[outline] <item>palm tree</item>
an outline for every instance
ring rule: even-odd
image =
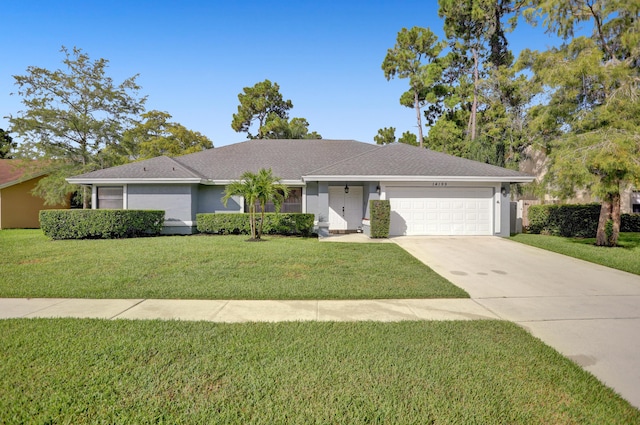
[[[248,171],[240,175],[240,180],[231,182],[230,184],[226,186],[222,201],[226,208],[228,200],[233,196],[242,196],[247,204],[249,205],[249,215],[251,231],[251,239],[256,240],[256,228],[255,215],[256,211],[255,206],[258,197],[257,182],[257,175]]]
[[[288,195],[289,192],[288,187],[280,183],[280,177],[273,176],[272,169],[260,169],[257,175],[257,183],[258,195],[257,199],[261,209],[261,219],[258,234],[258,239],[262,237],[265,212],[265,207],[268,202],[273,202],[276,212],[279,212],[281,205]]]
[[[225,206],[232,196],[242,196],[249,207],[249,216],[251,231],[251,240],[256,240],[261,239],[265,212],[265,207],[268,202],[273,202],[276,210],[279,211],[282,203],[287,196],[289,192],[287,187],[280,183],[280,178],[273,176],[271,169],[261,169],[257,174],[247,171],[240,176],[240,180],[232,182],[225,187],[225,191],[222,200]],[[261,220],[258,232],[256,226],[256,204],[260,205],[261,211]]]

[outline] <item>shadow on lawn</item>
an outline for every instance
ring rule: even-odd
[[[616,248],[620,248],[632,250],[639,248],[640,250],[640,233],[622,232],[619,234],[618,245]],[[566,238],[573,243],[578,244],[590,246],[595,246],[596,238]]]

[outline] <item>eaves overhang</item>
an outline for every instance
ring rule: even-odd
[[[15,180],[10,181],[0,184],[0,189],[4,189],[5,188],[23,183],[36,178],[41,177],[47,174],[48,173],[40,173],[36,174],[30,175],[26,176],[22,176]]]
[[[425,176],[375,175],[311,175],[302,177],[305,182],[312,181],[374,181],[397,182],[429,182],[433,181],[444,182],[485,182],[522,183],[529,183],[535,180],[535,176],[528,176],[524,175],[520,176]]]
[[[89,178],[91,179],[83,178],[75,178],[71,177],[66,179],[67,182],[72,184],[89,185],[121,184],[200,184],[205,182],[205,180],[200,178]]]
[[[239,180],[233,179],[204,179],[201,184],[210,185],[226,185]],[[293,179],[291,180],[280,180],[280,183],[289,186],[304,186],[306,181],[302,180]]]

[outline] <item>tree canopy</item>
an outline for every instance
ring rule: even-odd
[[[17,134],[22,140],[20,147],[24,155],[46,159],[48,176],[39,181],[34,192],[49,204],[60,203],[75,187],[67,184],[64,179],[72,175],[90,171],[111,165],[103,162],[99,155],[102,150],[119,142],[125,130],[133,125],[135,117],[142,111],[146,98],[136,95],[140,88],[136,82],[136,76],[131,77],[116,85],[106,72],[109,62],[105,59],[92,60],[78,47],[70,51],[63,46],[64,61],[65,69],[51,70],[29,65],[26,75],[13,76],[25,109],[8,118],[11,125],[10,131]],[[89,203],[85,196],[84,205]]]
[[[409,29],[404,28],[398,33],[395,46],[388,50],[382,65],[385,77],[389,80],[396,76],[402,79],[408,79],[410,88],[409,92],[402,96],[400,101],[402,105],[414,107],[416,114],[419,147],[423,146],[422,114],[421,110],[426,104],[435,102],[434,92],[440,81],[442,69],[437,59],[444,47],[444,43],[438,41],[437,37],[429,28],[413,27]]]
[[[548,152],[549,162],[545,182],[551,192],[562,198],[571,197],[577,189],[586,189],[603,201],[597,235],[597,245],[616,245],[620,226],[620,191],[629,184],[640,185],[640,109],[638,81],[640,81],[640,51],[638,45],[640,30],[640,5],[636,2],[609,2],[573,0],[563,6],[557,1],[541,1],[537,8],[528,9],[527,17],[545,16],[544,24],[548,30],[562,37],[572,38],[560,47],[543,52],[524,51],[519,59],[519,66],[533,71],[532,81],[544,88],[549,101],[532,109],[531,128],[536,139]],[[593,25],[592,35],[573,38],[577,24],[589,22]]]
[[[12,150],[15,150],[17,146],[17,142],[14,142],[12,137],[6,132],[2,129],[0,129],[0,159],[8,159],[12,158]]]
[[[291,100],[284,100],[278,84],[267,80],[257,83],[252,87],[245,87],[238,97],[240,104],[237,109],[237,113],[233,114],[231,126],[236,132],[246,132],[249,139],[322,139],[321,135],[314,131],[310,133],[308,121],[304,118],[293,118],[289,121],[289,112],[293,107]],[[251,130],[257,123],[257,133],[252,135]]]
[[[190,130],[178,123],[169,121],[172,117],[169,113],[156,110],[152,110],[141,115],[142,120],[137,122],[135,126],[125,131],[119,144],[107,147],[103,154],[110,157],[109,162],[114,163],[122,163],[151,158],[162,155],[171,156],[177,156],[213,148],[213,144],[210,139],[198,132]]]
[[[233,114],[231,126],[236,132],[246,132],[249,138],[264,139],[266,135],[265,130],[265,125],[269,117],[272,121],[276,118],[284,119],[288,119],[288,112],[293,106],[291,100],[285,100],[280,92],[280,88],[278,84],[267,80],[257,83],[252,87],[245,87],[238,97],[240,104],[237,109],[237,113]],[[253,136],[250,131],[253,123],[257,121],[258,126],[257,133]]]

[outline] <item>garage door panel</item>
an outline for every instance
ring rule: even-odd
[[[391,203],[392,214],[391,227],[391,235],[490,235],[492,231],[492,206],[493,188],[397,188],[387,187],[387,196]]]

